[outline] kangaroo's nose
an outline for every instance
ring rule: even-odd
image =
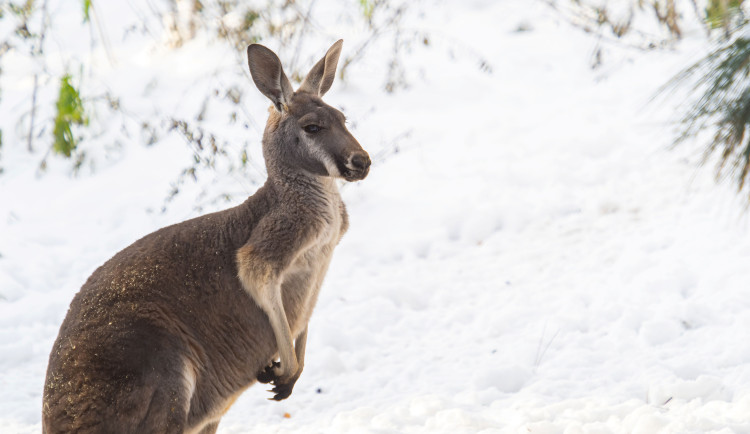
[[[351,157],[351,163],[356,169],[360,170],[364,170],[368,168],[372,164],[368,154],[362,154],[358,153]]]

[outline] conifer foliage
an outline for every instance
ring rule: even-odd
[[[674,144],[681,143],[705,131],[709,137],[704,153],[704,162],[714,155],[719,155],[715,173],[718,179],[729,177],[735,182],[739,191],[745,190],[750,172],[750,36],[747,31],[748,22],[743,13],[741,1],[724,2],[712,1],[706,11],[707,24],[712,28],[725,29],[725,34],[717,43],[717,47],[705,57],[677,75],[663,87],[662,91],[690,85],[691,101],[679,122],[679,132]]]

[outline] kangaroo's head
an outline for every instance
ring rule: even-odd
[[[333,82],[343,41],[339,40],[331,46],[324,57],[314,65],[297,91],[293,90],[276,54],[262,45],[252,44],[247,49],[249,67],[253,80],[260,91],[273,102],[264,135],[263,149],[269,173],[296,173],[303,172],[317,176],[326,176],[342,178],[351,181],[361,180],[367,176],[371,162],[369,156],[346,128],[344,114],[323,102],[321,98],[330,88]]]

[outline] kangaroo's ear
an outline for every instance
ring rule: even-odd
[[[341,51],[343,40],[340,39],[331,46],[324,57],[313,66],[298,90],[309,92],[317,95],[321,97],[330,89],[334,79],[338,61]]]
[[[293,93],[293,90],[289,80],[284,72],[279,59],[275,53],[264,46],[257,44],[250,44],[247,49],[249,69],[254,82],[261,93],[270,99],[278,111],[281,112],[286,109]]]

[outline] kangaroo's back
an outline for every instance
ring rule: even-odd
[[[257,44],[248,47],[249,67],[257,86],[274,104],[262,141],[269,176],[266,184],[242,205],[158,230],[122,250],[94,272],[74,298],[50,355],[43,400],[43,430],[47,433],[213,433],[221,417],[240,394],[257,381],[273,383],[273,400],[287,399],[304,366],[307,326],[335,246],[349,225],[335,179],[360,180],[367,175],[371,159],[345,127],[343,115],[319,99],[331,86],[341,46],[339,40],[312,69],[297,92],[293,92],[275,53]]]

